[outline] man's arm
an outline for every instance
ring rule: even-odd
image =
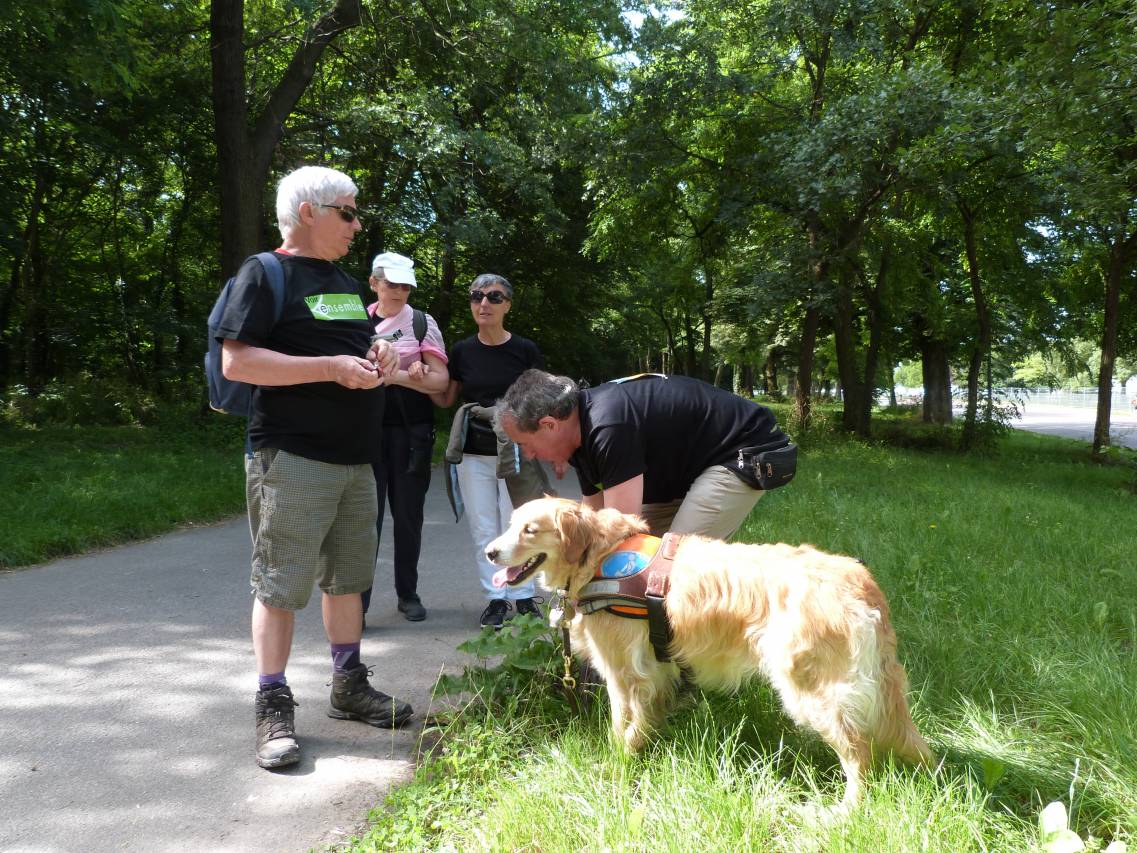
[[[613,508],[627,514],[639,515],[642,509],[644,476],[640,474],[613,487],[607,487],[597,494],[590,497],[601,500],[604,508]]]
[[[349,388],[366,389],[376,387],[382,383],[382,377],[376,366],[366,358],[346,355],[311,357],[291,356],[261,347],[257,347],[232,339],[223,341],[222,368],[224,376],[231,380],[266,386],[280,386],[306,383],[331,381]],[[385,349],[381,355],[377,354],[381,361],[388,355]]]

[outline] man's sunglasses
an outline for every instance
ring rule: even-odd
[[[359,218],[360,214],[355,208],[346,205],[324,204],[319,204],[318,207],[333,209],[337,210],[342,220],[347,223],[351,223],[355,221]]]
[[[484,298],[494,305],[499,305],[509,299],[503,291],[497,291],[471,290],[469,295],[471,304],[480,304]]]

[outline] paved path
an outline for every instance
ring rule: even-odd
[[[244,517],[219,525],[185,529],[158,539],[0,575],[0,851],[304,851],[349,837],[391,785],[411,776],[422,717],[431,708],[431,690],[441,670],[459,671],[465,660],[455,647],[476,632],[483,601],[474,570],[467,521],[454,524],[440,470],[436,468],[427,504],[419,589],[430,616],[422,623],[408,623],[397,613],[390,578],[390,537],[385,535],[362,658],[374,669],[373,684],[413,703],[417,717],[407,729],[392,732],[326,717],[330,661],[316,597],[298,616],[288,678],[298,702],[297,727],[304,752],[300,765],[275,773],[259,769],[253,760],[255,668],[249,635],[249,534]]]
[[[1097,410],[1081,407],[1068,407],[1030,403],[1025,408],[1021,417],[1011,424],[1017,428],[1039,433],[1064,437],[1092,443]],[[1111,413],[1110,436],[1113,445],[1137,449],[1137,414],[1129,410],[1115,408]]]

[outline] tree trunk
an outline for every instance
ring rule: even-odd
[[[947,347],[943,341],[924,338],[920,342],[924,393],[923,408],[923,421],[941,424],[951,423],[952,418],[950,379],[950,370]]]
[[[767,355],[763,365],[763,388],[765,393],[770,396],[775,397],[780,396],[780,390],[778,384],[776,349],[772,347],[767,351]]]
[[[1129,263],[1137,250],[1137,230],[1125,238],[1118,236],[1111,245],[1105,275],[1105,298],[1100,366],[1098,373],[1098,397],[1092,449],[1093,456],[1099,456],[1110,443],[1109,431],[1110,427],[1113,376],[1117,344],[1121,286]]]
[[[212,72],[212,94],[218,162],[220,206],[221,267],[223,280],[233,274],[245,257],[257,251],[262,215],[260,183],[254,184],[251,163],[251,142],[248,120],[244,47],[244,0],[212,0],[210,21]]]
[[[685,344],[685,366],[684,375],[692,377],[697,377],[705,380],[709,377],[699,375],[699,363],[697,359],[696,344],[696,335],[689,310],[683,312],[683,328]]]
[[[702,351],[700,359],[700,378],[706,380],[710,378],[712,359],[711,337],[712,333],[712,307],[715,287],[713,273],[709,265],[705,262],[703,266],[705,285],[704,301],[701,312],[703,324]],[[718,382],[716,370],[716,378],[713,384],[717,386]]]
[[[841,385],[844,391],[844,401],[842,413],[842,426],[848,431],[864,436],[867,428],[861,421],[860,415],[863,405],[864,387],[858,375],[856,351],[856,316],[852,291],[849,286],[847,269],[841,265],[836,294],[836,307],[834,326],[838,372]]]
[[[969,280],[975,309],[978,332],[978,337],[970,354],[967,381],[967,402],[962,444],[963,449],[969,449],[975,444],[978,398],[978,389],[983,360],[988,356],[991,342],[991,320],[980,276],[976,246],[974,213],[966,202],[960,200],[957,204],[963,223]]]
[[[436,299],[432,302],[431,311],[440,329],[447,330],[455,313],[455,304],[462,301],[456,288],[457,276],[457,269],[454,254],[454,246],[448,237],[444,244],[441,266],[440,279],[440,288]]]
[[[877,388],[877,370],[883,336],[884,312],[882,293],[890,262],[890,253],[887,246],[882,252],[875,283],[870,286],[866,278],[862,278],[865,302],[867,307],[867,319],[869,330],[869,342],[866,350],[863,380],[865,391],[862,398],[862,409],[860,413],[860,420],[863,426],[863,435],[867,437],[870,433],[872,408]],[[891,367],[889,373],[891,378],[892,372]]]
[[[24,284],[27,280],[28,271],[27,266],[29,255],[34,252],[38,252],[39,238],[39,223],[44,201],[48,191],[48,182],[41,168],[37,170],[27,217],[27,223],[21,241],[17,241],[8,285],[0,301],[0,332],[8,328],[18,293],[27,292]],[[0,382],[6,390],[12,377],[12,349],[8,344],[4,335],[0,333]]]
[[[226,278],[234,273],[244,258],[261,248],[263,212],[262,193],[268,179],[273,153],[284,132],[284,123],[311,81],[319,60],[329,43],[341,33],[360,24],[362,17],[360,0],[340,0],[301,40],[288,66],[254,125],[250,128],[245,74],[243,0],[212,0],[210,19],[213,99],[220,188],[220,224],[222,277]]]
[[[47,300],[45,267],[48,262],[42,251],[42,243],[38,239],[27,248],[24,285],[22,289],[24,295],[25,315],[23,326],[24,343],[23,362],[25,382],[30,394],[36,396],[42,392],[53,375],[50,354],[50,334],[45,306]]]
[[[740,385],[748,397],[754,397],[754,369],[752,365],[748,363],[741,366],[739,371],[740,377]]]
[[[808,427],[811,416],[811,395],[813,362],[820,317],[819,311],[814,305],[808,305],[805,313],[799,350],[799,363],[795,392],[795,418],[803,431]]]

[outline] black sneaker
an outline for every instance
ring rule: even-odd
[[[544,617],[539,606],[539,599],[531,597],[517,600],[514,603],[517,615],[531,615],[540,619]]]
[[[368,680],[371,672],[363,663],[347,671],[334,673],[328,715],[334,719],[362,721],[374,726],[385,728],[396,728],[408,721],[414,713],[411,706],[371,687]]]
[[[417,595],[399,599],[398,606],[399,612],[403,613],[406,620],[414,622],[425,620],[427,614],[425,609]]]
[[[275,689],[258,691],[255,699],[256,719],[256,759],[259,766],[268,770],[297,763],[300,759],[300,747],[295,738],[294,715],[295,702],[289,687],[285,685]]]
[[[501,629],[504,623],[505,618],[511,608],[510,603],[504,599],[491,599],[488,605],[481,614],[480,621],[480,627],[491,627],[497,630]]]

